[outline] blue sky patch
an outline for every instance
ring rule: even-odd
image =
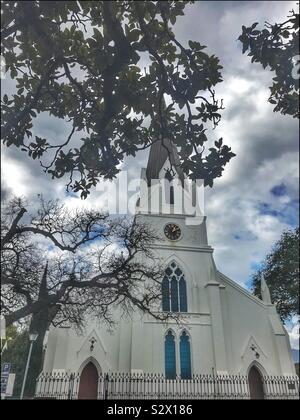
[[[271,207],[271,204],[263,202],[261,203],[259,203],[259,213],[265,215],[270,215],[275,217],[279,217],[281,214],[280,212],[276,210]]]
[[[259,214],[264,215],[269,215],[278,218],[282,222],[287,224],[294,228],[294,227],[298,226],[299,222],[299,203],[297,199],[293,199],[287,203],[282,204],[280,210],[274,209],[270,203],[261,202],[258,206]]]
[[[280,183],[282,184],[276,185],[269,191],[275,196],[282,196],[287,195],[287,188],[285,184],[284,183]]]

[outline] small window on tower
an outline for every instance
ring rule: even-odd
[[[166,202],[167,203],[173,205],[174,205],[174,187],[175,186],[171,185],[174,178],[174,176],[172,175],[170,170],[167,170],[165,176],[165,192],[166,198],[165,196]]]
[[[174,205],[174,186],[170,186],[170,204],[173,205]]]

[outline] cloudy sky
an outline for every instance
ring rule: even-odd
[[[184,43],[191,39],[207,46],[207,52],[218,56],[223,67],[222,73],[224,81],[216,87],[217,96],[224,99],[225,110],[218,128],[211,135],[213,140],[223,137],[225,143],[232,147],[237,156],[228,164],[222,178],[216,180],[214,187],[206,190],[205,199],[209,240],[214,249],[215,260],[219,270],[243,286],[248,288],[251,274],[257,267],[274,242],[279,238],[283,230],[295,227],[298,223],[298,122],[291,117],[273,113],[271,104],[267,102],[269,91],[268,87],[272,84],[272,74],[257,64],[251,64],[250,59],[241,53],[241,44],[237,39],[241,32],[241,25],[248,26],[257,21],[261,28],[265,21],[273,22],[282,22],[292,8],[296,8],[296,3],[287,1],[200,1],[195,4],[187,7],[185,15],[176,22],[175,35]],[[13,193],[33,200],[39,192],[48,197],[58,197],[72,207],[81,205],[99,207],[103,205],[100,195],[95,190],[83,204],[78,196],[66,194],[64,181],[53,181],[41,171],[37,162],[31,160],[17,149],[2,147],[2,179],[3,197]],[[39,118],[35,134],[65,139],[67,125],[61,121],[54,121],[46,115]],[[141,167],[146,165],[148,152],[141,152],[135,159],[131,158],[124,161],[123,168],[128,170],[131,178],[139,177]],[[8,79],[2,81],[3,94],[12,92],[12,82]]]

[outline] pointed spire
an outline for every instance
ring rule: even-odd
[[[159,174],[166,161],[169,159],[170,163],[178,174],[178,175],[182,182],[184,179],[184,175],[180,166],[180,161],[177,150],[176,146],[168,139],[160,140],[155,142],[151,145],[150,150],[148,162],[146,170],[146,176],[149,183],[152,179],[159,179]]]
[[[269,288],[265,280],[264,275],[262,272],[260,277],[261,279],[261,292],[262,300],[266,303],[272,304],[270,293]]]
[[[146,171],[146,175],[148,183],[155,179],[159,179],[159,174],[166,161],[168,160],[173,168],[177,173],[180,180],[184,183],[184,174],[181,167],[180,160],[177,148],[175,144],[168,138],[161,138],[161,139],[154,141],[151,146]],[[161,102],[161,106],[162,110],[166,110],[167,107],[164,95],[159,99]]]

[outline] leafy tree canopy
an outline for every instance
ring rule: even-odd
[[[260,270],[253,275],[253,280],[252,288],[255,295],[261,298],[260,283],[261,274],[263,273],[266,281],[270,290],[272,302],[275,303],[282,320],[286,320],[299,313],[299,227],[293,231],[287,231],[283,233],[280,239],[274,246],[272,250],[266,257]]]
[[[161,138],[170,138],[179,148],[182,168],[190,177],[205,179],[205,185],[212,185],[215,178],[221,176],[224,167],[235,154],[220,139],[204,154],[204,146],[208,139],[206,135],[206,122],[216,126],[221,118],[222,101],[216,100],[214,86],[222,81],[219,60],[216,56],[205,53],[205,46],[195,41],[189,41],[188,46],[182,45],[172,32],[172,27],[190,1],[71,1],[12,1],[2,3],[2,54],[6,62],[7,73],[16,81],[17,92],[11,98],[6,95],[2,98],[2,130],[3,142],[8,146],[15,145],[34,159],[40,159],[44,170],[54,178],[59,178],[67,174],[70,180],[68,186],[85,198],[92,186],[96,185],[100,177],[111,180],[119,172],[118,166],[128,154],[132,156]],[[35,124],[40,113],[46,113],[69,122],[71,131],[62,145],[51,135],[46,138],[33,135]],[[75,142],[76,134],[82,138]]]
[[[292,11],[285,22],[272,24],[266,23],[264,29],[257,29],[257,22],[249,27],[242,26],[242,33],[238,38],[243,44],[243,53],[248,52],[248,56],[252,57],[251,62],[261,63],[264,69],[268,67],[270,70],[275,72],[275,76],[273,79],[273,84],[270,88],[271,93],[268,100],[271,104],[275,105],[274,112],[291,115],[295,118],[299,118],[299,66],[299,49],[299,13]]]

